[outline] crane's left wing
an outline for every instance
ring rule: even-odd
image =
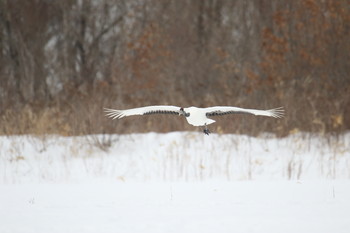
[[[246,109],[237,107],[223,106],[214,106],[216,107],[211,107],[205,108],[206,114],[206,116],[219,116],[228,114],[232,114],[245,113],[256,115],[265,116],[277,118],[280,118],[284,116],[284,109],[281,107],[273,109],[267,110],[266,110]]]

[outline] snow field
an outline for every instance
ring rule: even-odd
[[[98,178],[115,180],[132,181],[201,181],[213,179],[228,180],[279,180],[350,179],[350,133],[336,138],[315,136],[304,134],[298,134],[280,139],[267,135],[257,138],[239,135],[218,135],[212,133],[209,137],[201,133],[183,132],[174,133],[162,134],[102,135],[92,135],[81,137],[61,137],[53,135],[39,137],[25,136],[0,137],[0,183],[45,182],[76,182]]]
[[[4,233],[37,232],[145,232],[159,232],[208,233],[213,232],[310,232],[349,232],[350,226],[350,181],[310,181],[306,182],[286,181],[235,181],[229,182],[213,181],[187,183],[177,182],[146,183],[118,182],[79,184],[30,184],[4,185],[0,186],[0,232]]]
[[[180,133],[176,132],[165,134],[100,135],[90,135],[82,137],[64,137],[49,135],[39,137],[27,136],[0,137],[0,233],[92,232],[121,232],[125,233],[150,232],[188,233],[275,232],[313,232],[324,233],[328,232],[345,233],[350,232],[350,135],[346,134],[336,138],[302,134],[298,134],[279,139],[271,135],[263,135],[257,138],[237,135],[219,135],[213,134],[208,137],[202,134],[188,132]]]

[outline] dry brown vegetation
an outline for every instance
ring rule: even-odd
[[[340,133],[350,129],[350,45],[349,41],[350,9],[348,0],[331,1],[311,0],[252,1],[240,0],[163,1],[113,0],[85,1],[67,0],[55,1],[33,0],[0,0],[0,134],[51,134],[74,135],[102,133],[157,132],[196,130],[179,117],[168,122],[169,115],[112,121],[104,117],[103,107],[122,109],[150,105],[206,106],[219,105],[228,105],[262,109],[284,106],[286,113],[285,119],[280,120],[241,115],[222,117],[218,123],[212,126],[212,131],[220,133],[237,133],[257,135],[262,132],[272,132],[282,136],[299,131],[322,133]]]

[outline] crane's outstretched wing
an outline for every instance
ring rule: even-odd
[[[284,111],[283,107],[276,108],[274,109],[266,110],[246,109],[237,107],[221,106],[214,106],[216,107],[211,107],[205,108],[206,114],[207,117],[212,116],[219,116],[228,114],[232,114],[245,113],[256,115],[267,116],[276,118],[280,118],[284,116]]]
[[[169,114],[180,115],[180,107],[174,106],[170,106],[161,105],[157,106],[150,106],[135,108],[124,110],[118,110],[105,108],[106,116],[107,116],[113,119],[122,118],[126,116],[139,115],[163,114]]]

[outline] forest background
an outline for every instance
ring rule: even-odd
[[[213,127],[212,132],[257,135],[262,132],[269,132],[284,136],[301,131],[324,134],[340,134],[350,129],[350,0],[344,0],[229,0],[146,0],[62,0],[58,1],[38,0],[0,0],[0,135],[25,134],[48,134],[72,135],[197,130],[180,117],[168,116],[156,116],[112,121],[104,116],[103,107],[122,109],[151,105],[204,106],[226,105],[260,109],[268,109],[283,106],[286,113],[285,118],[279,120],[246,115],[224,116]]]

